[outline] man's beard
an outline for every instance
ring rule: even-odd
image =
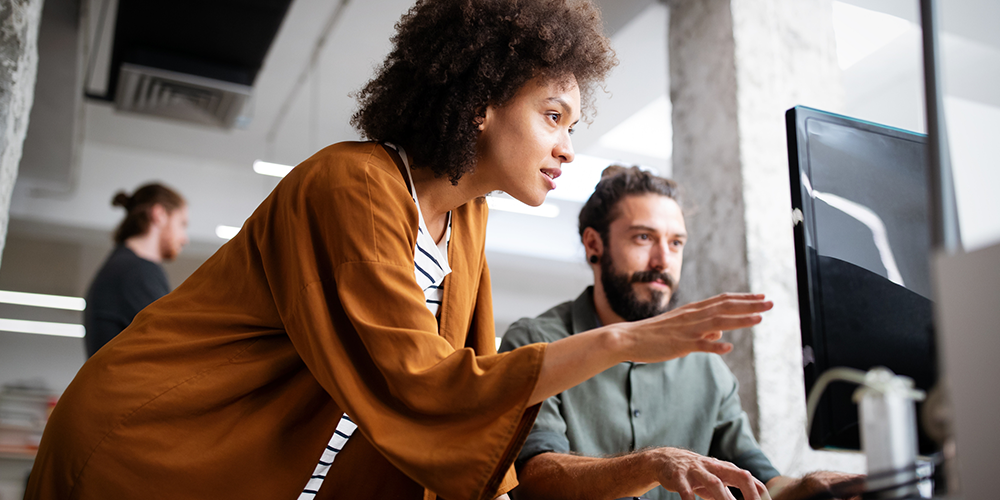
[[[616,273],[610,256],[607,251],[601,258],[601,280],[606,298],[612,310],[626,321],[635,321],[649,318],[666,312],[674,307],[676,300],[676,284],[673,278],[665,272],[651,270],[637,272],[630,275]],[[671,290],[671,297],[668,303],[663,304],[664,292],[659,290],[650,290],[651,296],[647,302],[638,297],[632,283],[652,282],[661,279]]]
[[[169,241],[164,240],[166,239],[161,239],[160,246],[160,250],[161,260],[165,262],[172,262],[178,257],[179,251],[172,246]]]

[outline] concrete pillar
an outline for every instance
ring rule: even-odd
[[[29,114],[32,106],[38,59],[38,37],[43,0],[0,0],[0,255],[6,239],[11,197],[22,153],[22,148],[28,125]]]
[[[729,334],[736,347],[725,359],[741,382],[740,395],[764,450],[782,473],[796,475],[820,468],[864,472],[862,456],[812,452],[808,447],[805,431],[805,409],[790,202],[784,111],[799,104],[837,112],[843,106],[843,86],[836,56],[830,0],[670,0],[669,73],[673,129],[673,174],[684,190],[690,235],[680,292],[685,300],[696,300],[727,291],[765,292],[776,305],[759,327]]]

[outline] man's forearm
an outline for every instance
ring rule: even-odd
[[[522,469],[519,477],[521,486],[515,489],[517,499],[603,499],[637,496],[659,485],[670,491],[678,492],[684,499],[693,499],[696,495],[706,499],[725,500],[734,498],[726,488],[731,485],[740,489],[747,500],[759,500],[767,495],[765,486],[748,473],[732,464],[686,450],[668,447],[646,449],[624,456],[608,458],[593,458],[554,453],[544,453],[529,460]]]
[[[638,454],[632,454],[609,458],[596,458],[548,452],[535,456],[527,462],[518,475],[519,485],[516,489],[515,497],[519,500],[548,499],[554,500],[565,499],[606,499],[640,495],[657,486],[658,482],[647,473]]]

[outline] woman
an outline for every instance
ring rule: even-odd
[[[538,206],[573,153],[569,136],[593,87],[615,63],[595,8],[584,0],[420,0],[399,23],[393,49],[375,79],[360,92],[361,107],[353,122],[373,142],[334,144],[293,169],[247,221],[242,230],[175,291],[141,312],[131,326],[83,367],[54,410],[40,448],[26,498],[302,498],[404,498],[492,499],[517,484],[510,467],[531,425],[539,402],[621,361],[660,361],[695,351],[726,352],[732,347],[717,342],[721,330],[750,326],[769,305],[759,296],[720,297],[643,323],[603,328],[550,345],[533,345],[502,355],[495,354],[489,278],[484,251],[487,210],[481,196],[499,189],[526,203]],[[331,461],[320,458],[341,421],[358,427]],[[308,489],[318,458],[328,469],[319,491]]]

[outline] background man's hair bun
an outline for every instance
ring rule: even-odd
[[[112,198],[112,206],[119,206],[125,208],[127,211],[132,201],[132,197],[128,196],[124,191],[120,191]]]

